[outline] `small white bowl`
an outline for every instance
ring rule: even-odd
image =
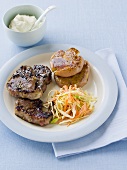
[[[19,5],[21,6],[17,6],[10,9],[5,13],[3,17],[3,21],[4,29],[9,39],[14,43],[19,46],[26,47],[31,46],[39,42],[44,36],[46,28],[46,18],[45,16],[44,21],[41,26],[37,29],[30,32],[16,32],[12,30],[8,27],[11,21],[17,14],[26,15],[32,15],[36,17],[38,19],[40,15],[45,11],[43,10],[37,6],[31,5]]]

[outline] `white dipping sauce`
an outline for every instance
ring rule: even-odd
[[[17,14],[19,15],[16,15],[15,17],[11,22],[9,26],[9,28],[17,32],[27,32],[32,31],[37,29],[41,26],[42,22],[40,22],[33,30],[32,28],[37,19],[36,20],[35,16],[21,15]]]

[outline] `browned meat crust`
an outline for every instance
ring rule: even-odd
[[[20,98],[16,100],[15,105],[15,114],[22,119],[28,122],[42,126],[48,125],[50,122],[53,116],[51,112],[44,112],[42,109],[42,101],[39,99],[35,100],[23,99]]]
[[[40,65],[36,65],[32,67],[28,66],[22,66],[17,70],[16,71],[8,81],[6,85],[7,88],[10,94],[11,95],[15,97],[27,98],[33,100],[33,99],[37,99],[41,97],[46,89],[47,85],[51,82],[52,78],[51,79],[52,74],[50,70],[47,66]]]

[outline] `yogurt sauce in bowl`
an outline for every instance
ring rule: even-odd
[[[44,10],[37,6],[33,5],[20,5],[18,6],[12,7],[11,9],[7,10],[3,17],[3,27],[6,34],[11,41],[18,46],[27,47],[34,45],[37,43],[44,37],[46,29],[46,17],[43,18],[36,27],[37,28],[34,28],[34,24],[38,19],[44,12]]]
[[[11,29],[14,31],[19,32],[27,32],[35,30],[39,28],[43,22],[44,21],[39,22],[36,27],[35,26],[32,30],[32,28],[34,24],[37,20],[35,16],[23,15],[18,15],[20,14],[16,15],[14,19],[10,22],[9,27]]]

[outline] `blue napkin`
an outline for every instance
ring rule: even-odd
[[[112,143],[126,138],[127,136],[127,88],[124,81],[119,68],[116,57],[114,53],[111,49],[102,49],[104,50],[97,51],[96,54],[100,55],[107,63],[110,66],[116,77],[118,84],[119,93],[117,103],[111,115],[105,123],[95,131],[88,135],[79,139],[68,142],[58,143],[54,143],[52,144],[55,154],[56,157],[60,158],[85,152],[99,148],[103,147]]]

